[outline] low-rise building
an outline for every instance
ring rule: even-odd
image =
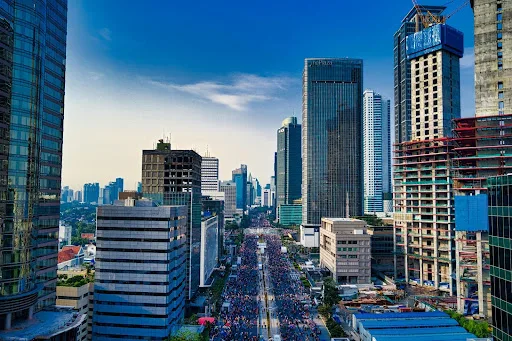
[[[60,277],[56,289],[56,305],[61,306],[72,307],[81,314],[85,315],[86,319],[81,326],[76,341],[92,340],[92,317],[93,311],[92,309],[93,301],[94,283],[87,279],[87,276],[77,275],[70,277],[65,278]],[[79,284],[83,282],[80,286]]]
[[[320,226],[315,224],[302,224],[300,227],[300,242],[302,246],[309,248],[318,248],[320,245]]]
[[[371,264],[372,269],[388,276],[393,276],[394,268],[394,258],[393,251],[394,253],[393,234],[393,225],[387,226],[367,226],[367,232],[370,236]]]
[[[279,212],[278,217],[279,215],[279,223],[284,226],[299,225],[302,223],[302,204],[281,204],[278,208]]]
[[[322,218],[320,230],[320,265],[330,270],[335,281],[341,284],[369,284],[371,276],[371,263],[370,240],[371,236],[367,232],[367,225],[365,221],[349,218]]]
[[[58,270],[68,269],[71,268],[80,267],[83,262],[84,258],[84,251],[81,246],[67,245],[62,248],[58,253]]]

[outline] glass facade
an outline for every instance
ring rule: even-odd
[[[0,109],[1,121],[0,126],[1,162],[0,173],[0,300],[8,301],[29,297],[31,292],[37,292],[37,309],[54,304],[56,282],[62,150],[67,22],[67,0],[0,0]],[[25,302],[7,313],[26,314]]]
[[[276,166],[277,170],[276,187],[276,204],[278,208],[282,204],[292,204],[293,201],[301,198],[302,170],[301,145],[301,132],[302,128],[300,124],[297,124],[297,117],[289,117],[283,121],[282,127],[277,132],[277,159]]]
[[[236,185],[236,208],[245,210],[247,203],[247,166],[242,164],[241,167],[232,171],[232,180]]]
[[[283,204],[278,207],[279,215],[279,224],[286,226],[295,225],[299,226],[302,222],[302,205],[298,204]]]
[[[363,178],[362,131],[363,62],[359,59],[339,59],[306,59],[303,77],[303,117],[302,121],[303,131],[302,137],[303,187],[303,224],[319,224],[322,217],[341,217],[362,215]],[[345,212],[348,206],[349,212]]]
[[[508,341],[512,340],[512,228],[511,224],[512,220],[512,175],[506,175],[504,176],[490,177],[487,182],[488,188],[489,218],[489,238],[490,260],[491,293],[492,315],[493,335],[496,340]]]

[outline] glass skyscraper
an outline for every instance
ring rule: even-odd
[[[487,181],[488,188],[489,218],[489,239],[490,261],[491,294],[492,314],[493,336],[496,340],[508,341],[512,340],[512,246],[512,175],[503,175],[505,176],[490,177]]]
[[[16,319],[28,317],[41,308],[55,303],[56,295],[58,239],[64,104],[67,21],[67,0],[0,0],[0,142],[1,146],[0,165],[0,323],[5,322],[0,328],[7,327]]]
[[[359,59],[339,58],[306,59],[303,75],[303,117],[302,121],[303,131],[302,155],[303,191],[303,224],[313,224],[320,225],[322,217],[339,217],[362,215],[363,177],[362,132],[363,61]]]
[[[232,181],[236,183],[236,208],[244,210],[246,209],[247,201],[247,165],[242,164],[241,167],[232,171]]]
[[[278,208],[282,204],[292,204],[293,201],[301,198],[302,169],[301,148],[301,125],[297,123],[297,117],[289,117],[282,122],[282,127],[277,130],[277,159],[276,166],[277,170],[276,187],[276,204]]]

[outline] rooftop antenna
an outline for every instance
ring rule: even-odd
[[[205,154],[206,157],[210,157],[208,146],[207,144],[206,147],[206,156]]]

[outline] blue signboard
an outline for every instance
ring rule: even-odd
[[[481,231],[489,231],[488,210],[488,201],[487,194],[480,194],[472,196],[455,196],[455,231],[470,231],[474,232]]]
[[[407,59],[411,59],[434,52],[441,49],[446,50],[462,58],[464,52],[463,39],[463,33],[450,26],[442,24],[437,24],[415,33],[406,37],[406,49]]]

